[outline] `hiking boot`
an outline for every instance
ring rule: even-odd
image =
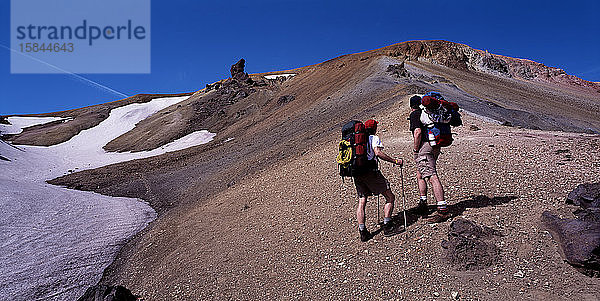
[[[363,242],[365,242],[369,240],[372,236],[370,232],[366,229],[362,230],[359,230],[360,234],[360,240]]]
[[[426,201],[419,201],[419,202],[416,208],[416,213],[422,216],[426,216],[428,213],[429,209]]]
[[[443,212],[437,211],[436,214],[429,218],[427,220],[428,223],[440,223],[446,221],[451,217],[449,213],[447,212]]]
[[[397,225],[396,227],[393,222],[389,222],[389,223],[383,225],[383,230],[385,238],[386,237],[390,237],[400,233],[404,230],[402,225]]]

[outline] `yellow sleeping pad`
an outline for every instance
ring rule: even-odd
[[[350,162],[352,158],[352,148],[350,142],[345,140],[341,140],[339,144],[339,152],[337,156],[336,161],[340,164],[344,165]]]

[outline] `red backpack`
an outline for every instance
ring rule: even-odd
[[[368,160],[367,151],[369,134],[368,136],[365,126],[361,121],[354,120],[345,124],[342,128],[342,139],[339,144],[339,152],[337,158],[340,176],[345,177],[353,177],[364,173],[376,167],[376,160]]]
[[[436,146],[445,147],[451,145],[454,139],[453,139],[451,131],[451,126],[458,126],[462,125],[461,116],[459,112],[459,107],[457,103],[447,101],[437,92],[428,92],[422,99],[421,103],[426,108],[422,111],[421,121],[427,128],[427,139],[432,146],[438,145]]]

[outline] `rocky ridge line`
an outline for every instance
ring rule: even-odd
[[[563,84],[580,87],[589,87],[600,93],[600,84],[584,80],[572,75],[567,74],[563,69],[545,66],[544,64],[529,60],[509,57],[490,53],[486,51],[475,49],[463,44],[439,40],[432,40],[430,41],[409,41],[385,47],[380,50],[392,57],[399,57],[404,60],[413,61],[424,61],[462,70],[471,70],[489,73],[506,77],[527,80],[543,81]]]

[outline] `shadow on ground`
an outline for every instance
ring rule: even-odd
[[[479,195],[475,196],[471,196],[454,204],[448,205],[448,209],[450,214],[450,218],[453,218],[462,215],[467,208],[481,208],[506,204],[513,200],[518,198],[518,196],[511,195],[507,196],[503,196],[489,197],[485,195]],[[435,212],[437,206],[433,205],[429,205],[426,212],[419,212],[418,208],[414,207],[406,210],[406,224],[408,230],[412,224],[413,225],[421,218],[428,216]],[[404,214],[402,210],[399,210],[397,214],[393,218],[393,222],[398,225],[404,225]],[[381,228],[376,231],[372,232],[373,236],[381,232]]]

